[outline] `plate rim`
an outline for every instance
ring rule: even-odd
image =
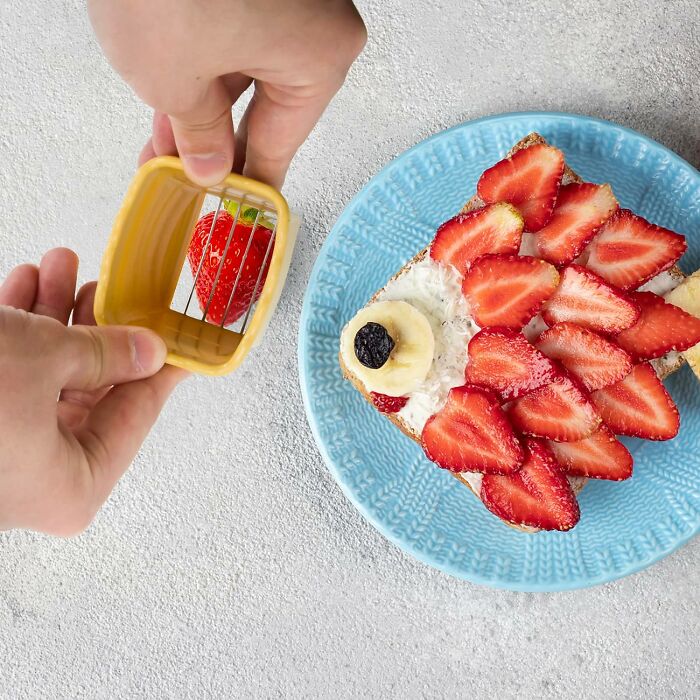
[[[660,551],[620,572],[608,572],[591,578],[539,583],[517,582],[465,572],[455,566],[437,561],[416,548],[410,543],[396,536],[357,499],[340,474],[321,437],[317,419],[312,410],[308,388],[309,372],[307,368],[308,358],[305,352],[311,298],[324,256],[324,250],[330,237],[342,224],[355,204],[364,194],[367,189],[397,163],[408,158],[417,150],[451,132],[481,124],[514,121],[523,121],[535,118],[593,124],[609,129],[616,129],[662,152],[679,166],[688,170],[691,176],[700,180],[700,171],[672,150],[651,138],[629,127],[605,119],[572,113],[544,111],[518,111],[488,115],[456,124],[423,139],[391,159],[372,175],[346,204],[322,243],[308,279],[302,302],[297,345],[298,378],[306,417],[316,445],[325,465],[345,496],[360,514],[388,541],[420,562],[460,580],[496,589],[520,592],[560,592],[590,588],[614,581],[639,573],[670,555],[693,539],[700,531],[700,524],[674,542],[673,546]]]

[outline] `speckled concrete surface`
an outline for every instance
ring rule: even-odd
[[[633,698],[698,697],[700,546],[698,539],[648,571],[591,591],[551,595],[506,594],[455,581],[406,557],[368,526],[346,501],[321,462],[303,415],[296,371],[296,327],[304,288],[315,256],[332,223],[358,188],[389,159],[431,132],[483,114],[526,109],[578,111],[615,120],[647,133],[700,166],[700,93],[698,89],[700,7],[695,0],[566,3],[544,0],[516,3],[492,0],[362,1],[371,41],[340,95],[299,155],[285,193],[307,215],[284,299],[261,348],[236,375],[224,380],[191,379],[177,392],[137,460],[89,531],[71,542],[18,533],[0,535],[0,695],[4,698],[366,697]],[[149,114],[110,71],[92,38],[80,0],[3,0],[0,4],[0,273],[58,243],[72,246],[82,255],[84,280],[96,275],[104,241],[148,128]]]

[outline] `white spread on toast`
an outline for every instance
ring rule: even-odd
[[[540,257],[540,255],[537,247],[535,234],[527,232],[523,232],[519,251],[519,255],[523,256]]]
[[[639,291],[647,291],[652,292],[658,295],[663,296],[667,294],[680,284],[683,278],[673,274],[670,269],[666,271],[661,272],[639,288]]]
[[[420,260],[408,266],[378,294],[377,301],[403,300],[414,306],[428,318],[434,334],[435,351],[433,364],[421,387],[410,395],[407,403],[397,415],[419,436],[429,417],[439,411],[445,403],[450,389],[465,384],[464,373],[467,360],[467,346],[471,338],[479,329],[469,315],[466,301],[461,292],[461,277],[453,268],[439,264],[426,255]]]

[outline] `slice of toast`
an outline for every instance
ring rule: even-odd
[[[652,362],[657,372],[662,379],[681,367],[684,362],[682,354],[672,352]],[[429,246],[419,252],[400,269],[387,283],[384,287],[376,292],[366,304],[369,305],[379,300],[389,284],[400,277],[429,254]],[[397,413],[387,413],[383,415],[408,437],[421,445],[421,435]],[[679,267],[675,266],[665,274],[665,280],[659,280],[659,293],[667,293],[685,278]],[[364,385],[347,367],[340,354],[339,361],[344,378],[351,382],[356,390],[360,392],[367,401],[373,405],[371,397]],[[454,477],[467,486],[478,498],[481,478],[481,474],[451,473]],[[515,144],[508,154],[510,156],[517,151],[536,144],[546,144],[545,138],[536,133],[531,133]],[[562,184],[584,181],[569,166],[565,165]],[[482,207],[485,203],[475,194],[464,206],[461,211],[466,212]],[[575,492],[579,493],[588,479],[580,477],[570,477],[570,481]],[[538,532],[536,528],[517,525],[504,521],[508,525],[516,529],[528,532]],[[526,238],[532,234],[524,233],[524,243]]]

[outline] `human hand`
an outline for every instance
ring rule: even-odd
[[[69,536],[85,529],[135,456],[173,388],[187,373],[172,367],[163,367],[166,351],[163,340],[147,329],[115,327],[95,328],[92,310],[96,283],[87,283],[75,294],[78,258],[70,249],[54,249],[45,255],[40,266],[24,265],[14,268],[0,288],[0,444],[0,529],[26,528],[56,535]],[[72,326],[67,325],[72,312]]]
[[[153,135],[141,154],[140,164],[155,156],[180,154],[189,177],[206,187],[219,183],[232,169],[280,188],[290,162],[345,79],[347,71],[364,46],[366,39],[365,27],[351,0],[214,0],[204,3],[199,0],[148,0],[89,0],[88,9],[98,38],[110,62],[144,101],[155,109]],[[253,82],[255,91],[234,137],[231,107]]]

